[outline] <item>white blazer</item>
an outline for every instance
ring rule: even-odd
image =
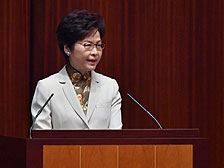
[[[65,66],[59,72],[44,79],[39,81],[36,88],[31,107],[32,118],[34,118],[39,110],[43,105],[51,94],[54,93],[54,95],[45,107],[42,112],[38,117],[34,125],[34,129],[122,129],[121,112],[121,99],[117,82],[115,80],[100,74],[93,71],[91,73],[92,78],[90,87],[90,91],[88,103],[87,115],[84,114],[76,93],[67,73]]]

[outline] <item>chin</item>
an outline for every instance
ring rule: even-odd
[[[96,66],[89,66],[87,67],[88,71],[92,71],[96,69]]]
[[[91,68],[87,71],[93,71],[97,68]]]

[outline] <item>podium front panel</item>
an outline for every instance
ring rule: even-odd
[[[118,168],[165,168],[193,168],[193,145],[43,145],[43,168],[62,168],[60,167],[73,168],[75,167],[80,168]]]

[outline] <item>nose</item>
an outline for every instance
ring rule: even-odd
[[[96,55],[98,52],[96,47],[95,45],[91,51],[91,53],[92,55]]]

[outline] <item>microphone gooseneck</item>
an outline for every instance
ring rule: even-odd
[[[38,116],[40,115],[44,108],[53,96],[55,94],[53,93],[52,93],[45,103],[40,109],[34,118],[31,126],[29,131],[30,135],[29,133],[29,138],[32,139],[32,130],[34,127],[34,125]]]
[[[156,122],[160,129],[164,129],[162,127],[155,117],[147,110],[138,102],[137,101],[137,100],[132,97],[129,93],[126,94],[139,106],[152,118],[154,118],[152,119]]]

